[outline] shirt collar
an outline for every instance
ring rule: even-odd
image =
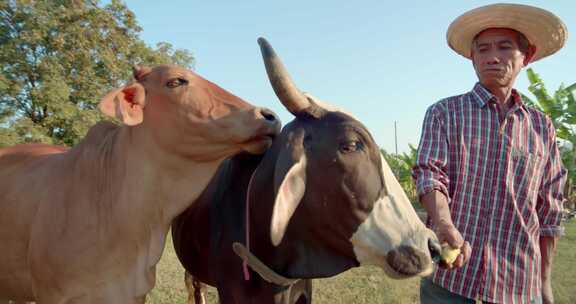
[[[472,90],[472,94],[476,97],[474,99],[479,105],[479,106],[483,107],[492,102],[492,103],[496,102],[495,96],[486,88],[479,82],[477,82]],[[511,97],[515,105],[521,106],[523,103],[521,96],[516,89],[512,89]]]

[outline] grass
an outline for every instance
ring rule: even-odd
[[[553,281],[552,281],[554,292],[555,302],[560,304],[567,303],[576,303],[576,219],[572,219],[565,224],[565,234],[561,239],[558,245],[557,252],[554,258],[553,275]]]
[[[354,303],[360,304],[367,303],[400,303],[405,304],[418,303],[419,285],[419,279],[411,279],[398,281],[387,278],[381,270],[373,267],[355,268],[331,279],[314,280],[314,303],[329,303],[333,304]],[[572,220],[566,223],[566,234],[560,241],[554,261],[553,272],[553,285],[556,304],[576,303],[576,220]],[[185,304],[187,295],[184,286],[184,274],[172,248],[171,239],[169,239],[163,256],[158,266],[156,288],[149,294],[147,303],[158,304]],[[218,303],[214,288],[210,288],[207,297],[207,303]]]

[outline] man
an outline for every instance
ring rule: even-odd
[[[469,93],[444,99],[431,106],[425,116],[417,161],[413,172],[421,202],[428,213],[428,224],[433,226],[440,240],[462,250],[451,269],[444,267],[437,269],[433,276],[422,280],[421,289],[421,303],[475,303],[476,298],[489,303],[553,303],[550,274],[553,255],[557,240],[562,233],[560,225],[563,199],[562,192],[566,172],[562,167],[553,125],[548,117],[524,104],[519,94],[513,87],[518,73],[529,63],[555,53],[563,46],[567,35],[566,27],[559,18],[544,10],[530,6],[510,4],[496,4],[474,9],[457,18],[449,27],[447,37],[450,47],[459,54],[471,60],[479,81]]]

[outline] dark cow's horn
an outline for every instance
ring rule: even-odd
[[[303,111],[311,105],[306,97],[296,86],[290,77],[280,59],[276,54],[272,47],[265,38],[259,38],[258,40],[269,80],[277,96],[282,103],[292,114],[296,115]]]

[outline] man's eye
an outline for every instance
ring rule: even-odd
[[[182,85],[188,84],[188,80],[181,78],[176,78],[169,80],[166,84],[166,86],[169,88],[175,88]]]
[[[348,153],[355,152],[362,149],[362,145],[361,142],[357,141],[346,141],[348,142],[341,143],[339,148],[340,152],[344,153]]]

